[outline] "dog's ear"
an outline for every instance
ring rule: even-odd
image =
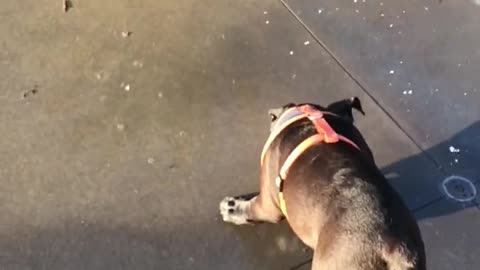
[[[353,116],[352,109],[356,109],[364,115],[365,115],[365,111],[364,113],[359,97],[353,97],[349,99],[346,99],[332,103],[332,104],[328,105],[327,109],[332,112],[341,116],[345,117],[349,119],[353,122]]]
[[[350,104],[351,108],[353,108],[357,110],[363,114],[364,116],[365,114],[365,112],[363,110],[360,99],[357,97],[353,97],[348,100],[350,100]]]

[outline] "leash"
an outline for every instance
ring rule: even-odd
[[[315,128],[317,133],[309,137],[296,146],[294,150],[290,153],[280,170],[279,174],[275,180],[276,185],[279,189],[279,197],[280,209],[287,219],[288,219],[286,204],[283,193],[283,186],[284,182],[287,177],[289,169],[298,158],[300,156],[311,147],[323,142],[331,144],[342,141],[350,145],[359,150],[361,149],[352,141],[344,136],[337,134],[323,116],[326,115],[332,115],[338,117],[338,115],[328,112],[321,111],[307,104],[308,105],[296,106],[291,108],[284,112],[277,121],[262,151],[261,160],[260,162],[262,167],[265,156],[268,149],[277,136],[285,129],[292,124],[298,121],[306,118],[311,121]]]

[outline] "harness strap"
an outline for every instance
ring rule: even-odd
[[[360,151],[360,149],[353,141],[341,135],[337,134],[325,119],[324,116],[326,114],[338,116],[329,112],[322,112],[309,105],[305,105],[291,108],[281,115],[294,115],[287,119],[279,119],[280,124],[278,128],[274,129],[270,135],[262,151],[261,158],[261,164],[262,166],[266,152],[273,141],[284,129],[295,122],[308,117],[315,127],[317,134],[311,136],[300,143],[289,155],[281,168],[278,177],[274,180],[279,189],[279,202],[281,210],[288,219],[286,205],[283,193],[283,183],[287,177],[288,172],[290,168],[299,156],[305,152],[309,148],[322,142],[329,143],[336,143],[340,141],[343,141],[351,145]]]
[[[298,111],[298,114],[284,121],[279,127],[272,131],[265,144],[262,150],[261,159],[261,165],[263,165],[264,158],[267,151],[269,147],[276,137],[286,128],[292,124],[298,121],[308,117],[312,122],[315,126],[317,132],[326,134],[326,142],[337,142],[340,138],[330,126],[323,118],[324,115],[330,115],[339,117],[336,114],[328,112],[321,112],[317,110],[309,105],[304,105],[299,107],[293,107],[284,112],[282,115],[288,115],[294,111]],[[316,124],[317,120],[322,120],[325,122],[320,125]],[[357,146],[351,141],[347,139],[345,141],[355,146]],[[324,132],[323,128],[328,126],[329,130],[325,131]],[[281,118],[276,121],[284,120]]]
[[[302,154],[309,148],[324,141],[324,137],[323,134],[316,134],[311,136],[298,145],[291,153],[281,167],[280,172],[275,181],[279,189],[279,199],[281,211],[287,216],[286,205],[283,195],[283,182],[286,178],[289,170],[298,157]]]
[[[272,133],[269,137],[263,148],[261,156],[261,165],[263,165],[263,160],[264,162],[265,155],[269,147],[275,138],[287,127],[295,122],[296,122],[307,117],[305,114],[301,114],[299,115],[294,117],[288,120]]]

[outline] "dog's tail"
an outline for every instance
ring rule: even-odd
[[[417,266],[418,257],[415,253],[408,249],[405,243],[403,243],[391,237],[383,237],[383,242],[381,246],[380,257],[385,261],[387,265],[387,269],[392,270],[405,270],[414,269],[415,266]]]

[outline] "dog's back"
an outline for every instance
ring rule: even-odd
[[[400,197],[380,171],[376,165],[371,151],[360,133],[353,124],[352,107],[363,113],[359,98],[352,98],[333,103],[326,108],[313,104],[288,104],[280,108],[268,110],[272,120],[270,127],[271,133],[262,152],[261,159],[260,195],[249,199],[225,197],[220,204],[220,211],[225,221],[237,224],[244,224],[259,221],[278,222],[282,217],[286,217],[291,227],[302,241],[315,250],[312,269],[317,270],[425,270],[425,255],[423,243],[418,226],[410,212]]]
[[[401,198],[376,166],[368,149],[362,154],[347,144],[319,144],[300,157],[289,172],[289,178],[284,185],[285,201],[294,202],[289,204],[289,222],[292,228],[305,242],[316,250],[314,260],[324,269],[392,270],[425,269],[425,257],[423,244],[418,226]],[[354,138],[355,129],[351,124],[339,122],[348,126],[339,128],[349,135],[355,142],[361,144],[362,138]],[[295,136],[308,136],[308,127],[299,126],[291,131]],[[286,141],[296,141],[294,137]]]

